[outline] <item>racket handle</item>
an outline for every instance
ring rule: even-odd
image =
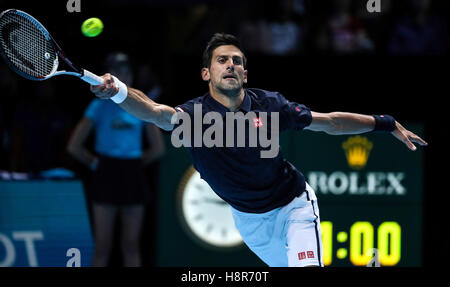
[[[104,79],[92,73],[87,70],[83,70],[83,76],[80,78],[84,81],[92,85],[100,85],[104,83]]]

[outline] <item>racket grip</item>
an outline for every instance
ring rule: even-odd
[[[83,76],[80,78],[84,81],[92,85],[100,85],[104,83],[104,79],[92,73],[87,70],[83,70]]]

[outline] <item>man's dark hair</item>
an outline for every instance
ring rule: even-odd
[[[211,63],[213,52],[217,47],[225,45],[232,45],[236,47],[240,50],[241,50],[244,55],[243,56],[243,64],[246,68],[247,60],[241,46],[240,42],[234,35],[222,33],[215,33],[208,43],[203,53],[203,67],[207,67],[209,68]]]

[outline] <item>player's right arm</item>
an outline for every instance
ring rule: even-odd
[[[142,120],[153,123],[159,127],[165,130],[169,131],[173,129],[173,124],[171,124],[171,120],[172,116],[176,113],[175,109],[169,106],[157,103],[153,101],[142,92],[139,90],[128,87],[128,95],[124,102],[119,104],[124,110]]]
[[[171,124],[172,115],[176,114],[175,109],[169,106],[157,103],[153,101],[142,92],[134,88],[128,87],[127,96],[123,102],[119,104],[124,110],[140,119],[144,121],[153,123],[163,129],[169,131],[173,129],[173,124]],[[109,99],[118,93],[119,87],[114,82],[114,80],[111,75],[107,73],[101,77],[105,79],[104,84],[96,86],[91,86],[91,91],[98,97],[104,99]]]

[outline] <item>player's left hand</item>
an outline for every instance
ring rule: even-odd
[[[396,122],[396,128],[392,133],[395,137],[404,143],[410,150],[414,151],[417,149],[413,142],[421,145],[422,146],[426,146],[429,144],[426,142],[418,136],[410,131],[405,129],[400,123]]]

